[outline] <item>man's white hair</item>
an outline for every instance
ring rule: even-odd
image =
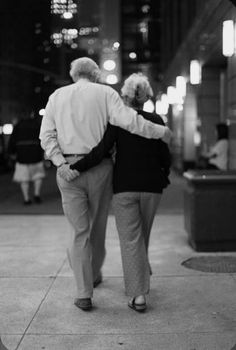
[[[124,82],[124,84],[121,90],[121,96],[126,97],[132,101],[136,100],[138,103],[142,104],[146,102],[149,98],[153,96],[153,91],[151,87],[147,77],[141,73],[132,73]]]
[[[86,78],[94,82],[98,80],[100,76],[100,70],[96,62],[91,59],[87,57],[81,57],[71,62],[70,76],[71,76],[74,82],[75,82],[80,78]]]

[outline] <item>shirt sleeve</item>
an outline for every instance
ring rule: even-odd
[[[42,147],[45,151],[46,156],[57,166],[67,161],[64,158],[57,139],[57,135],[56,126],[54,118],[53,108],[52,97],[50,97],[45,109],[45,115],[44,115],[42,120],[39,138],[40,138]]]
[[[125,106],[123,102],[118,93],[114,90],[110,90],[109,97],[108,95],[107,102],[108,108],[109,122],[113,125],[120,127],[132,133],[148,138],[152,138],[157,139],[162,138],[165,134],[167,127],[155,124],[150,121],[146,120],[133,109],[127,106]]]
[[[214,144],[216,145],[214,145],[210,148],[210,152],[209,150],[207,157],[208,155],[208,158],[214,158],[218,156],[219,156],[222,151],[222,143],[220,143],[219,141]]]
[[[117,130],[117,128],[109,124],[108,125],[108,126],[101,141],[99,142],[97,146],[96,146],[84,157],[80,160],[70,166],[71,169],[75,170],[75,169],[81,172],[85,171],[99,164],[112,148],[116,140]]]

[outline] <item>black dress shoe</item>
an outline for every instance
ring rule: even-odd
[[[74,305],[83,310],[84,311],[88,311],[92,309],[92,303],[91,298],[76,298],[74,302]]]
[[[40,196],[36,195],[34,197],[34,202],[38,204],[41,204],[42,202],[42,200]]]
[[[95,288],[100,284],[102,283],[103,279],[102,280],[102,276],[101,273],[93,283],[93,287]]]
[[[23,204],[27,206],[27,205],[31,205],[32,203],[32,201],[30,200],[24,200]]]

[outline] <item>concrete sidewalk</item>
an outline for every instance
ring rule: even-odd
[[[205,273],[187,269],[180,265],[184,260],[200,254],[192,251],[187,242],[187,237],[183,227],[183,216],[174,214],[156,216],[150,244],[150,256],[153,272],[150,295],[148,301],[149,308],[145,314],[138,314],[127,307],[127,299],[124,293],[119,245],[114,216],[109,217],[107,236],[107,256],[103,272],[105,282],[95,290],[94,299],[95,309],[87,314],[72,305],[75,294],[75,284],[65,256],[65,249],[69,235],[69,230],[64,216],[1,216],[0,242],[0,332],[3,344],[10,350],[38,350],[42,349],[55,350],[119,350],[228,350],[233,349],[236,343],[236,274],[223,274]]]

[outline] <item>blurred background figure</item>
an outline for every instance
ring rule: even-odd
[[[211,147],[209,152],[203,153],[199,161],[199,168],[204,169],[227,170],[228,166],[228,126],[224,123],[218,123],[220,124],[216,124],[216,132],[217,140],[215,144]]]
[[[14,181],[20,184],[24,202],[24,205],[30,205],[32,202],[30,194],[30,184],[33,183],[33,199],[35,203],[40,204],[42,200],[40,196],[43,178],[45,177],[44,162],[43,164],[44,157],[44,153],[40,145],[39,134],[41,123],[41,117],[35,117],[34,111],[31,114],[26,116],[16,124],[9,140],[8,149],[11,158],[15,160],[15,169],[13,177],[13,181]]]

